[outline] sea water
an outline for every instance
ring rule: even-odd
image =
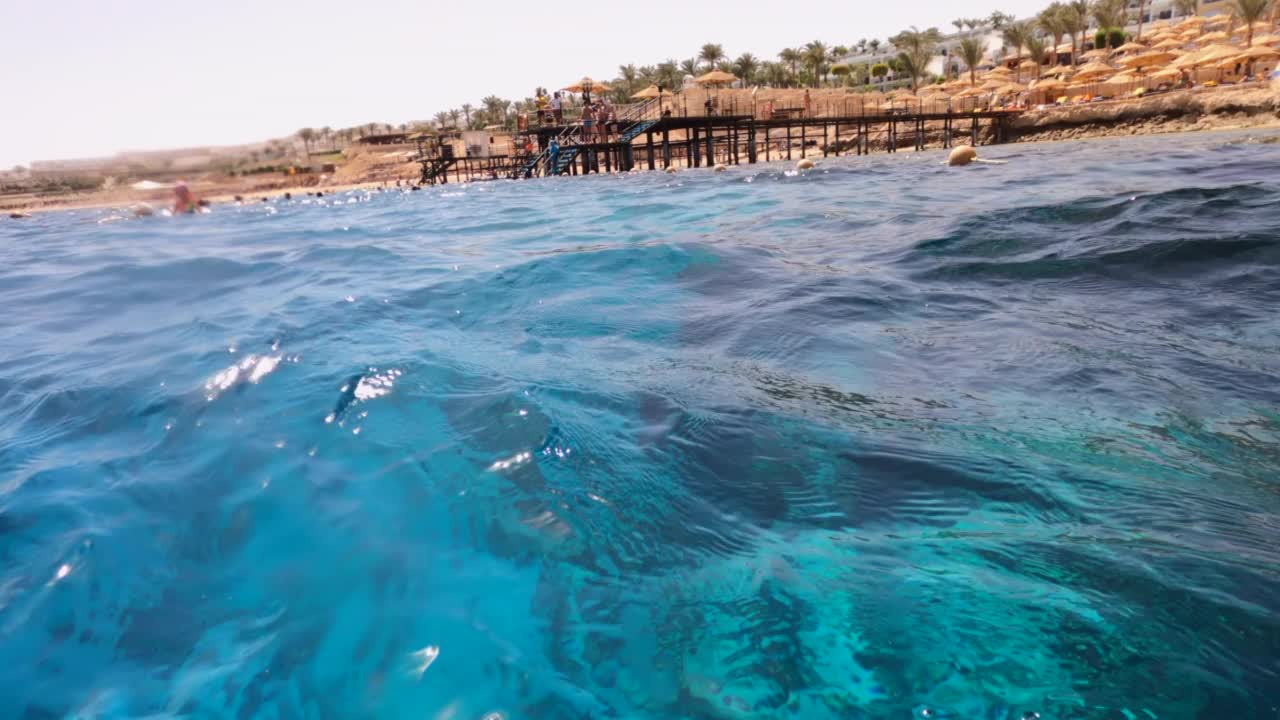
[[[778,162],[730,169],[364,191],[217,206],[202,216],[114,220],[111,211],[58,212],[0,225],[0,716],[16,718],[888,718],[1276,718],[1280,686],[1280,148],[1273,135],[1218,134],[982,149],[1008,164],[944,168],[940,152],[826,160],[801,175]]]

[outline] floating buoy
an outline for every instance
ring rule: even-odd
[[[17,211],[9,213],[9,218],[13,219],[17,219],[30,218],[31,216],[29,213]]]
[[[953,166],[962,166],[967,165],[977,159],[977,154],[975,149],[968,145],[962,145],[953,149],[950,153],[948,159],[948,165]]]
[[[725,172],[728,168],[723,164],[717,164],[712,168],[716,172]]]
[[[798,170],[810,170],[815,168],[815,164],[812,160],[808,159],[802,159],[797,163],[796,168]]]

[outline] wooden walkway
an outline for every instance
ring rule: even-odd
[[[1011,109],[994,111],[926,113],[889,112],[839,117],[793,117],[766,119],[737,115],[643,118],[622,124],[622,137],[605,142],[584,142],[575,138],[570,126],[544,126],[528,133],[537,139],[540,154],[530,157],[459,158],[439,173],[440,158],[422,155],[423,183],[447,182],[450,171],[458,181],[532,177],[553,174],[584,174],[592,172],[626,172],[641,166],[651,170],[680,166],[691,168],[717,164],[736,165],[813,156],[865,155],[879,149],[891,153],[904,148],[923,150],[932,145],[946,149],[958,144],[1002,143],[1008,137],[1008,122],[1022,113]],[[545,153],[552,139],[574,136],[575,140],[560,147],[559,161],[554,169]]]

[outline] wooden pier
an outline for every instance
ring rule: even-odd
[[[618,123],[620,130],[604,142],[582,136],[581,126],[545,126],[528,131],[527,137],[536,139],[538,152],[530,155],[446,159],[422,147],[417,161],[423,165],[422,183],[448,182],[450,174],[457,181],[539,177],[556,174],[627,172],[638,167],[655,170],[677,167],[689,168],[746,164],[820,156],[866,155],[876,151],[924,150],[930,147],[949,148],[959,144],[996,144],[1006,141],[1009,121],[1022,112],[1015,110],[984,110],[965,112],[886,112],[835,117],[787,117],[763,119],[750,115],[715,115],[695,117],[646,117],[644,113]],[[553,140],[559,149],[552,151]]]

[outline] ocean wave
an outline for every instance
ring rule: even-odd
[[[983,148],[1008,164],[949,169],[938,152],[826,159],[802,174],[786,162],[709,171],[492,183],[251,207],[98,225],[99,214],[53,214],[0,226],[0,329],[0,658],[12,659],[0,695],[11,715],[365,716],[542,717],[1259,717],[1271,712],[1276,626],[1280,371],[1280,214],[1274,201],[1280,148],[1214,135],[1091,143]]]

